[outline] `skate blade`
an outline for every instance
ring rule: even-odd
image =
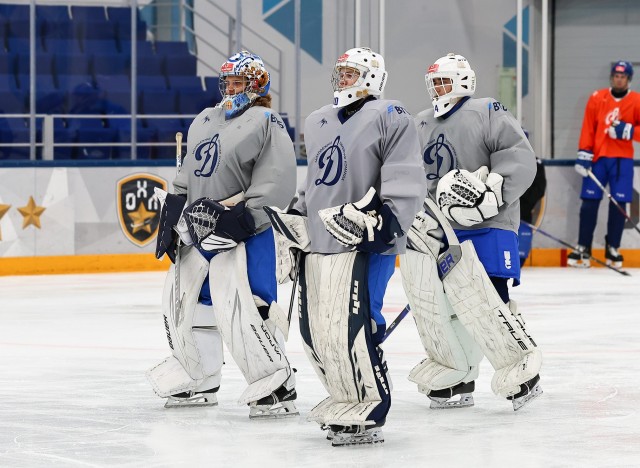
[[[261,405],[254,405],[250,406],[250,411],[249,418],[253,420],[266,419],[278,419],[298,416],[299,412],[295,406],[293,400],[288,402],[280,402],[273,406]]]
[[[214,393],[214,395],[207,397],[202,395],[196,396],[189,398],[183,398],[177,399],[170,397],[167,400],[164,406],[166,408],[177,408],[196,407],[217,406],[218,404],[217,398]]]
[[[337,447],[361,445],[371,445],[384,443],[384,436],[381,430],[374,431],[361,434],[356,434],[334,433],[334,436],[332,440],[332,446]]]
[[[512,400],[514,411],[518,411],[519,410],[526,405],[531,401],[541,395],[543,391],[539,383],[534,386],[534,387],[530,392],[523,396],[519,398]]]
[[[430,409],[443,409],[458,408],[469,407],[474,406],[474,401],[473,396],[470,392],[466,394],[460,394],[460,400],[452,400],[444,398],[439,398],[429,397],[430,401],[431,399]]]

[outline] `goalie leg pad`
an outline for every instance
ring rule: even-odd
[[[541,365],[541,356],[536,344],[527,331],[524,324],[501,299],[492,284],[470,241],[460,243],[461,257],[455,260],[449,250],[440,258],[440,265],[446,265],[443,282],[445,291],[450,302],[459,319],[481,348],[496,371],[492,385],[492,389],[496,394],[507,397],[513,394],[515,390],[519,391],[519,385],[535,377],[539,372]]]
[[[243,242],[233,249],[217,255],[211,260],[209,271],[212,301],[222,337],[229,350],[249,385],[238,400],[239,404],[248,404],[269,395],[285,383],[290,377],[292,372],[288,360],[265,322],[260,315],[253,297],[247,274],[247,263],[245,246]]]
[[[444,292],[443,286],[438,276],[436,262],[432,254],[407,250],[400,263],[403,284],[421,340],[428,357],[413,368],[409,375],[409,380],[417,384],[423,393],[449,388],[463,382],[470,382],[478,377],[478,366],[483,356],[482,351],[459,321]]]
[[[162,397],[193,390],[207,390],[220,385],[220,374],[223,362],[223,351],[222,342],[212,307],[197,303],[201,286],[207,273],[208,263],[195,248],[182,248],[180,264],[180,289],[182,296],[179,302],[174,299],[175,264],[171,266],[166,278],[163,295],[163,318],[169,344],[174,355],[148,371],[147,376],[157,394]]]
[[[384,421],[390,405],[390,387],[380,355],[372,342],[372,335],[367,276],[368,254],[352,252],[332,255],[307,254],[301,284],[307,295],[304,305],[303,335],[306,343],[310,342],[312,351],[310,358],[324,374],[321,378],[331,396],[311,411],[308,419],[324,424],[350,425],[355,424],[373,424]]]

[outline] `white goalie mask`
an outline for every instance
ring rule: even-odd
[[[471,96],[475,93],[476,85],[476,76],[465,57],[452,53],[450,53],[445,56],[438,59],[434,64],[430,65],[425,76],[426,85],[434,108],[434,116],[437,117],[444,115],[452,109],[460,98],[466,96]]]
[[[378,96],[383,92],[387,78],[383,57],[365,46],[347,50],[336,62],[331,79],[334,95],[333,107],[338,109],[369,95]],[[356,77],[355,82],[349,83]]]
[[[222,65],[220,69],[219,89],[223,99],[219,104],[220,107],[224,108],[226,119],[232,118],[242,113],[260,96],[265,96],[269,93],[270,85],[270,76],[266,69],[262,58],[245,50],[244,50],[227,59]],[[242,89],[230,92],[227,82],[232,80],[235,76],[242,79]]]

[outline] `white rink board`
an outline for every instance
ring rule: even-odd
[[[237,368],[228,354],[217,408],[165,409],[144,378],[144,371],[169,354],[159,311],[163,273],[152,273],[17,277],[0,277],[0,373],[4,383],[0,388],[0,466],[15,467],[54,466],[188,467],[209,466],[304,467],[404,467],[425,466],[494,467],[637,466],[640,459],[638,402],[640,398],[639,343],[640,270],[629,270],[633,276],[627,279],[605,269],[582,270],[533,268],[523,270],[523,285],[512,290],[544,355],[542,378],[543,395],[516,414],[509,403],[490,392],[491,369],[486,360],[482,364],[473,408],[435,411],[428,409],[428,402],[406,378],[410,369],[424,357],[411,317],[406,318],[384,345],[394,385],[392,407],[384,430],[386,441],[382,446],[332,448],[316,424],[304,420],[311,408],[326,396],[303,351],[295,322],[288,347],[293,366],[297,368],[300,417],[277,421],[249,421],[247,408],[235,405],[244,386]],[[389,289],[384,312],[389,323],[406,303],[397,272]],[[289,307],[288,287],[280,288],[280,304]]]

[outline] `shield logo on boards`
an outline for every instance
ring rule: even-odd
[[[117,182],[117,203],[119,223],[123,232],[129,241],[141,247],[146,246],[154,240],[157,234],[159,222],[161,203],[153,189],[158,188],[167,191],[167,181],[155,175],[143,173],[139,173],[125,177]]]

